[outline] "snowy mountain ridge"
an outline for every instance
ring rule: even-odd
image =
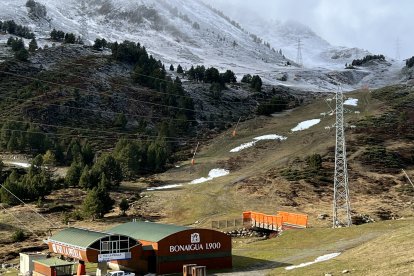
[[[330,90],[336,87],[336,83],[343,78],[331,74],[333,70],[343,71],[344,64],[353,60],[356,49],[332,46],[306,26],[296,22],[269,22],[254,14],[246,19],[248,24],[241,26],[225,14],[217,10],[200,0],[85,0],[85,6],[78,0],[37,0],[37,2],[46,6],[47,16],[43,19],[34,19],[28,16],[27,0],[3,0],[3,6],[0,12],[0,20],[14,20],[18,23],[31,27],[36,33],[41,45],[48,43],[49,34],[52,28],[85,36],[90,45],[97,38],[104,38],[110,41],[119,41],[128,40],[140,43],[146,47],[149,53],[166,64],[181,64],[184,69],[194,65],[214,66],[221,70],[232,69],[237,75],[239,81],[244,74],[260,74],[267,83],[299,87],[308,90]],[[297,49],[297,42],[300,37],[303,48],[303,58],[306,69],[298,68],[295,64]],[[367,72],[353,72],[357,81],[349,83],[345,82],[345,89],[360,87]],[[288,76],[288,80],[280,81],[281,76]],[[340,75],[350,75],[339,71]],[[285,66],[289,62],[294,66]],[[360,51],[361,55],[369,53]]]

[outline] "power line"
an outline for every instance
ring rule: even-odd
[[[28,227],[21,221],[11,212],[9,212],[1,203],[0,205],[5,211],[6,212],[10,214],[8,215],[10,215],[24,228],[30,232],[34,235],[39,239],[41,239],[33,230]]]
[[[53,106],[62,107],[70,109],[88,111],[96,113],[103,113],[119,115],[127,115],[131,117],[144,118],[151,119],[166,119],[174,121],[182,121],[182,119],[175,118],[171,118],[170,116],[152,116],[141,115],[129,113],[110,111],[108,111],[100,109],[96,109],[77,107],[69,106],[60,104],[56,104],[40,102],[35,102],[46,106]],[[206,123],[235,123],[234,121],[216,120],[206,120],[186,119],[185,121],[189,122]],[[17,98],[0,95],[0,98],[15,100],[22,100],[19,98]],[[25,104],[31,102],[33,103],[37,99],[27,99],[29,100],[22,104]],[[74,97],[69,97],[70,99],[74,99]],[[9,111],[8,109],[8,113],[10,113]]]
[[[34,209],[29,206],[22,200],[18,197],[12,192],[8,189],[2,184],[0,182],[0,186],[10,194],[14,197],[25,206],[26,206],[30,209],[45,221],[51,225],[54,226],[54,224],[50,222],[50,220],[46,218],[39,213]]]
[[[132,101],[146,104],[151,105],[170,108],[180,110],[190,111],[193,112],[197,112],[198,110],[193,109],[183,108],[172,106],[161,104],[155,103],[139,100],[133,99],[131,98],[121,97],[114,95],[109,94],[106,92],[96,92],[81,88],[65,84],[62,84],[54,82],[44,80],[37,78],[25,76],[13,73],[0,70],[0,73],[10,75],[21,78],[30,79],[30,80],[43,82],[49,84],[65,87],[73,89],[77,89],[81,91],[85,91],[92,94],[103,95],[105,95],[111,97],[116,97],[128,99],[130,101]]]
[[[193,99],[191,96],[187,95],[172,94],[160,91],[155,90],[153,91],[149,91],[147,90],[143,92],[148,92],[173,96],[183,97]],[[148,78],[161,81],[167,83],[175,84],[174,83],[176,82],[168,80],[155,77],[147,75],[140,73],[135,73],[134,71],[134,74]],[[139,91],[139,89],[135,87],[129,85],[117,84],[119,86]],[[220,102],[233,103],[239,103],[243,100],[237,101],[229,101],[231,100],[220,99]],[[84,76],[77,75],[72,73],[66,73],[66,74],[74,76],[85,79],[91,80],[91,79]],[[284,104],[273,104],[270,103],[265,105],[274,106],[279,106]],[[84,64],[72,63],[66,63],[69,64],[81,66],[84,66]],[[320,92],[317,93],[313,92],[309,92],[307,93],[314,94],[320,94]],[[213,98],[209,98],[213,100],[215,99]],[[259,100],[255,99],[253,99],[257,101]],[[261,72],[265,72],[267,71],[263,71]],[[273,71],[269,71],[267,72],[271,72]]]

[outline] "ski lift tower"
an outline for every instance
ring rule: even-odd
[[[347,166],[346,147],[344,125],[344,98],[342,89],[338,88],[336,95],[336,140],[335,163],[334,188],[333,211],[333,228],[344,227],[348,227],[352,224],[350,211],[351,212],[349,196],[348,175]]]

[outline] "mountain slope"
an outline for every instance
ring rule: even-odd
[[[87,1],[85,12],[81,8],[79,1],[72,0],[66,1],[55,1],[49,0],[43,1],[47,8],[47,17],[52,20],[41,19],[35,20],[28,18],[25,0],[7,0],[3,2],[4,7],[0,13],[0,20],[13,19],[20,23],[30,26],[47,37],[52,27],[67,32],[82,33],[82,15],[86,15],[89,32],[87,36],[91,43],[97,36],[112,41],[130,40],[139,42],[147,47],[152,54],[166,63],[180,63],[186,67],[195,64],[213,65],[221,69],[232,68],[237,72],[250,72],[254,69],[261,68],[271,69],[283,64],[287,61],[280,55],[262,44],[255,43],[247,33],[233,25],[222,17],[212,11],[196,0],[188,1],[181,0],[165,1],[148,0],[144,1],[129,1],[101,0]]]

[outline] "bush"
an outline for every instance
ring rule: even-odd
[[[12,241],[16,243],[17,242],[21,242],[25,240],[26,239],[26,235],[24,234],[23,230],[19,229],[15,231],[12,236]]]

